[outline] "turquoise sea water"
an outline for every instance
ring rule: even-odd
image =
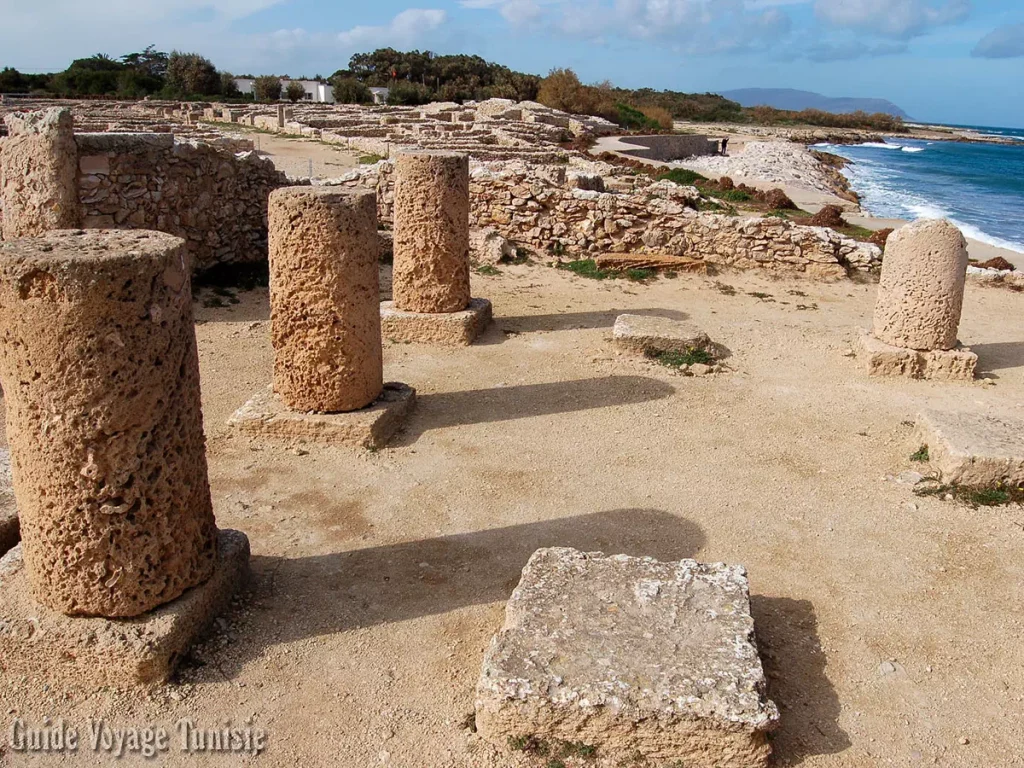
[[[984,242],[1024,253],[1024,129],[1016,129],[964,126],[973,128],[983,134],[1013,138],[1014,145],[937,142],[888,138],[885,143],[846,146],[825,145],[821,148],[854,161],[844,172],[862,199],[862,206],[870,215],[913,220],[923,218],[948,218],[958,225],[965,235]]]

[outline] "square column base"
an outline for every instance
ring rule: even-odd
[[[917,421],[917,442],[928,447],[930,468],[937,469],[943,482],[976,488],[995,488],[1001,485],[1018,486],[1024,483],[1024,421],[1009,414],[941,411],[929,409],[919,413]]]
[[[865,358],[868,374],[874,376],[899,376],[916,379],[973,381],[978,358],[970,349],[959,345],[951,350],[936,350],[922,351],[892,346],[877,339],[867,330],[859,329],[861,355]]]
[[[0,559],[0,681],[8,685],[21,676],[89,687],[140,685],[160,683],[170,678],[179,659],[197,642],[214,619],[228,608],[232,595],[248,579],[250,547],[245,535],[235,530],[221,530],[218,535],[218,558],[213,575],[204,583],[191,589],[175,600],[141,616],[129,619],[113,619],[90,617],[70,617],[41,605],[32,599],[20,545]]]
[[[492,320],[492,305],[487,299],[473,298],[466,310],[450,313],[423,313],[409,312],[397,309],[392,301],[382,302],[380,306],[383,338],[395,342],[407,342],[431,344],[446,346],[469,346],[483,331]]]
[[[275,438],[296,442],[301,440],[332,445],[348,445],[370,449],[383,448],[405,421],[415,402],[415,389],[403,383],[387,382],[379,398],[368,406],[356,411],[336,413],[299,412],[290,410],[270,388],[256,394],[232,415],[227,424],[251,435]]]

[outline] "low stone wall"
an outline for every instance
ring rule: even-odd
[[[186,238],[193,270],[199,272],[218,264],[263,261],[267,256],[267,204],[270,191],[289,183],[271,162],[253,153],[232,154],[203,143],[176,140],[172,134],[76,134],[79,170],[78,185],[83,228],[149,228]]]
[[[636,145],[637,149],[621,149],[623,154],[656,161],[666,162],[698,156],[708,156],[717,154],[719,150],[719,142],[710,140],[704,135],[658,135],[654,136],[631,136],[621,137],[620,141],[625,144]]]
[[[475,164],[470,174],[471,223],[474,228],[495,230],[507,239],[540,252],[574,259],[602,253],[660,253],[700,259],[721,266],[742,269],[756,268],[828,278],[844,277],[849,270],[872,271],[881,264],[881,250],[824,228],[800,226],[778,218],[742,217],[694,210],[701,196],[695,188],[680,186],[668,181],[655,182],[644,176],[599,176],[590,169],[575,169],[564,166],[534,166],[515,162]],[[392,222],[394,189],[392,162],[383,162],[355,170],[328,183],[376,190],[380,222]],[[610,187],[621,191],[602,191]]]

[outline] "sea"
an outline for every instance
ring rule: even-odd
[[[862,208],[872,216],[913,220],[925,218],[947,218],[957,225],[967,237],[1024,254],[1024,130],[978,126],[954,126],[973,130],[984,136],[1009,138],[1012,144],[968,143],[887,138],[885,142],[854,145],[818,145],[823,149],[853,161],[844,171],[854,189],[861,197]]]

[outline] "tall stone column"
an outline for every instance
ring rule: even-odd
[[[915,350],[951,350],[956,346],[963,299],[968,259],[965,239],[957,227],[945,220],[925,220],[910,224],[894,232],[887,241],[874,313],[873,332],[875,338],[891,346]]]
[[[66,109],[56,108],[45,111],[7,114],[5,121],[9,135],[0,154],[0,202],[3,208],[2,235],[6,240],[35,235],[52,230],[79,226],[81,217],[77,183],[78,157],[73,131],[72,113]]]
[[[379,249],[375,195],[371,192],[342,191],[335,188],[306,186],[277,189],[269,197],[269,224],[271,326],[274,351],[274,389],[290,409],[326,413],[358,410],[374,402],[383,389],[383,366],[379,293],[378,253]]]
[[[447,152],[409,152],[398,155],[395,172],[393,297],[395,307],[400,311],[423,313],[450,313],[465,310],[470,302],[469,231],[469,165],[467,155]]]
[[[211,576],[217,555],[216,532],[209,489],[201,410],[198,362],[184,240],[151,231],[66,230],[0,243],[0,374],[6,399],[7,425],[26,571],[35,600],[68,615],[136,616],[174,599]]]

